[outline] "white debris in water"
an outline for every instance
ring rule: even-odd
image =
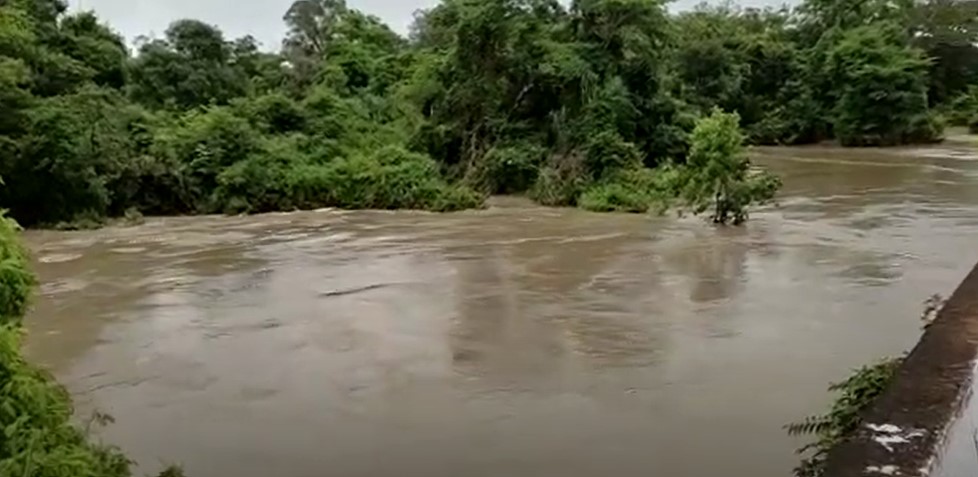
[[[910,443],[908,439],[900,436],[892,435],[894,436],[880,436],[874,437],[874,440],[885,448],[890,452],[894,451],[893,445],[898,444],[906,444]]]
[[[870,473],[875,473],[890,476],[894,476],[898,475],[899,471],[899,467],[892,465],[887,465],[882,467],[874,466],[870,466],[865,469],[865,472]]]
[[[867,424],[866,427],[872,431],[876,433],[896,434],[901,432],[901,428],[897,426],[890,424],[877,425],[873,424]]]
[[[40,257],[38,261],[45,264],[51,264],[62,263],[76,260],[82,257],[82,254],[63,253],[65,254],[52,254]]]
[[[866,426],[869,430],[873,431],[875,435],[872,439],[885,448],[890,452],[894,452],[894,446],[900,444],[909,444],[911,439],[923,437],[925,432],[918,430],[911,430],[908,432],[903,431],[900,427],[890,424],[877,425],[875,424],[867,424]]]

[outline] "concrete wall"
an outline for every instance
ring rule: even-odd
[[[976,359],[978,355],[978,265],[956,291],[899,370],[896,379],[864,417],[864,424],[854,438],[838,446],[829,452],[826,477],[903,476],[978,477],[978,434],[974,434],[977,409],[971,409],[972,401]]]

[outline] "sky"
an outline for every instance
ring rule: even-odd
[[[185,18],[198,19],[217,26],[225,33],[225,37],[231,39],[250,34],[258,40],[266,50],[278,50],[285,31],[282,18],[293,0],[68,0],[71,10],[94,10],[103,21],[108,23],[131,43],[138,36],[162,37],[168,25],[175,20]],[[416,10],[430,7],[437,4],[439,0],[347,0],[348,6],[379,17],[396,31],[403,34],[407,32]],[[671,10],[681,10],[697,4],[701,0],[678,0],[669,6]],[[779,5],[781,0],[747,0],[740,3],[751,6]]]

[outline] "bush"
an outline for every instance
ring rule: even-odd
[[[246,120],[236,116],[228,107],[214,107],[206,110],[187,113],[171,126],[158,131],[152,152],[163,162],[183,170],[183,179],[186,183],[187,192],[197,211],[211,211],[212,207],[208,202],[209,196],[218,187],[217,178],[227,168],[259,151],[262,144],[260,140],[261,136]]]
[[[738,127],[739,117],[736,113],[729,114],[715,108],[711,115],[700,120],[692,134],[691,147],[687,166],[683,168],[680,179],[681,195],[687,206],[695,215],[712,210],[711,220],[717,224],[742,224],[748,217],[748,209],[751,204],[762,204],[772,199],[781,184],[778,178],[764,172],[752,172],[743,142],[745,138]]]
[[[927,112],[913,116],[902,139],[902,143],[913,144],[919,144],[934,143],[942,141],[944,137],[945,122],[942,116],[933,112]]]
[[[293,209],[297,207],[293,193],[288,181],[290,170],[309,161],[299,149],[300,137],[280,136],[273,140],[266,140],[258,151],[251,153],[245,160],[237,162],[220,173],[217,178],[218,185],[211,199],[214,209],[226,213],[258,213]]]
[[[583,158],[578,154],[573,153],[565,156],[555,156],[551,158],[551,164],[540,171],[538,178],[530,192],[530,196],[534,201],[547,206],[576,206],[578,198],[589,182],[584,164]]]
[[[636,168],[620,171],[602,182],[587,189],[578,200],[578,206],[584,209],[597,212],[619,212],[644,213],[649,211],[664,212],[668,207],[672,199],[678,192],[677,182],[679,170],[669,165],[664,165],[656,169]]]
[[[586,210],[597,212],[620,212],[643,213],[648,211],[652,203],[652,198],[648,193],[623,183],[612,182],[591,187],[581,195],[578,201],[578,206]]]
[[[946,106],[945,111],[949,124],[956,126],[969,126],[975,115],[978,115],[978,86],[971,86],[968,91],[957,96]]]
[[[626,141],[617,133],[605,131],[597,134],[588,140],[586,145],[585,166],[589,174],[593,179],[598,180],[621,170],[638,168],[642,163],[641,154],[635,145]]]
[[[46,224],[72,221],[82,215],[103,217],[108,213],[112,196],[107,184],[118,175],[131,155],[132,141],[127,128],[129,120],[125,103],[118,92],[88,86],[74,94],[45,99],[29,112],[28,134],[22,138],[11,154],[0,158],[0,173],[8,179],[7,185],[0,190],[0,203],[9,208],[12,216],[27,225]]]
[[[71,425],[72,407],[67,392],[45,373],[27,363],[20,352],[21,331],[19,327],[34,280],[27,267],[27,257],[18,240],[16,223],[0,214],[0,476],[68,477],[85,476],[110,477],[125,477],[129,475],[129,461],[115,449],[93,443],[78,429]]]
[[[248,118],[252,125],[263,132],[271,134],[284,134],[302,131],[306,127],[307,118],[304,110],[293,100],[281,93],[271,93],[259,97],[242,99],[235,102],[235,109]]]
[[[17,239],[18,226],[11,220],[6,218],[0,212],[0,326],[18,322],[27,310],[31,289],[35,282],[33,275],[25,268],[28,261],[26,252]]]
[[[485,199],[470,189],[447,184],[441,177],[436,164],[427,156],[411,152],[399,147],[386,147],[366,156],[339,159],[324,165],[308,165],[298,167],[288,172],[287,182],[295,203],[300,208],[336,207],[355,209],[371,208],[376,209],[420,209],[436,211],[449,211],[480,207]]]
[[[72,409],[68,393],[45,373],[28,364],[20,354],[20,332],[18,326],[0,326],[0,384],[0,443],[0,475],[11,476],[64,477],[87,476],[110,477],[129,477],[129,462],[117,449],[90,442],[85,434],[70,424]]]
[[[968,124],[968,127],[969,133],[974,134],[978,134],[978,114],[974,114],[976,115],[972,116]]]
[[[538,176],[539,168],[546,151],[541,147],[527,143],[515,146],[502,146],[491,148],[480,161],[466,173],[465,182],[472,185],[476,189],[485,191],[491,194],[509,194],[525,192],[532,187]]]

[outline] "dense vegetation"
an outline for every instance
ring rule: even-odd
[[[289,31],[278,53],[263,52],[251,37],[227,40],[217,28],[191,19],[173,22],[163,38],[143,39],[131,54],[122,39],[92,13],[67,14],[63,0],[0,0],[0,174],[8,183],[0,191],[0,205],[27,226],[99,220],[126,213],[165,214],[266,211],[327,207],[453,210],[480,206],[489,193],[525,193],[542,204],[637,212],[681,203],[694,212],[710,210],[716,222],[742,222],[749,204],[770,198],[778,183],[751,170],[739,143],[791,144],[835,138],[847,145],[887,145],[940,140],[944,121],[978,128],[978,4],[973,0],[806,0],[794,10],[741,10],[730,7],[705,7],[671,16],[657,0],[448,0],[419,14],[408,38],[399,36],[376,18],[347,7],[343,0],[297,0],[284,15]]]
[[[97,443],[88,436],[87,432],[71,424],[72,407],[68,393],[45,373],[24,360],[20,348],[21,324],[35,281],[27,266],[27,257],[18,240],[16,223],[0,214],[0,476],[58,477],[130,477],[130,462],[117,449]],[[180,476],[179,469],[170,468],[163,475]],[[93,420],[102,421],[111,419],[104,415],[96,414]]]

